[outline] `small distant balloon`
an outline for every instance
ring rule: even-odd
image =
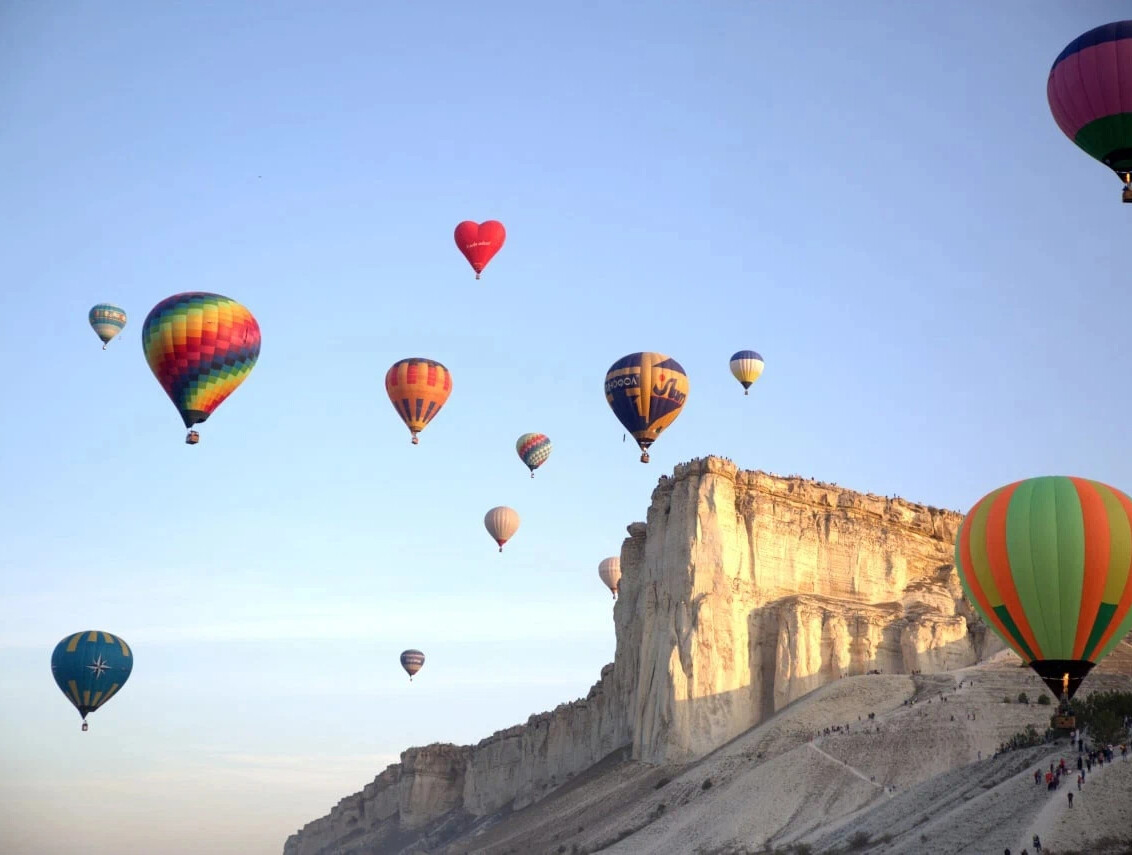
[[[92,307],[88,314],[88,321],[103,344],[102,350],[106,350],[108,343],[121,332],[127,322],[127,316],[124,310],[111,304],[101,303]]]
[[[648,450],[662,431],[672,424],[681,412],[689,391],[688,377],[679,363],[666,355],[654,352],[637,352],[621,358],[610,367],[605,378],[604,389],[607,402],[622,425],[636,440],[642,452],[640,460],[643,464],[649,461]]]
[[[619,556],[612,556],[604,559],[600,562],[598,570],[599,577],[602,581],[611,591],[615,600],[618,593],[619,587],[619,581],[621,577],[620,560]]]
[[[512,508],[504,506],[498,506],[491,509],[485,514],[484,523],[486,529],[499,546],[499,551],[502,552],[504,544],[515,534],[519,526],[520,521],[518,513]]]
[[[102,706],[116,694],[126,682],[132,670],[133,658],[131,650],[124,640],[117,636],[103,631],[86,630],[69,635],[57,644],[51,657],[51,669],[55,682],[82,717],[82,731],[88,731],[87,716]]]
[[[412,681],[413,676],[420,671],[425,662],[425,656],[421,651],[414,649],[410,649],[403,651],[400,655],[400,663],[409,676],[410,681]]]
[[[541,433],[525,433],[519,437],[516,443],[516,450],[521,460],[530,470],[532,479],[534,476],[534,470],[542,465],[550,455],[552,448],[552,443],[546,435]]]
[[[385,387],[388,396],[398,414],[410,430],[412,444],[419,444],[418,435],[440,411],[450,396],[452,389],[452,375],[445,366],[434,360],[418,357],[401,359],[389,369],[385,377]]]
[[[751,350],[742,350],[732,355],[730,359],[730,370],[734,377],[738,380],[745,390],[744,395],[749,394],[749,388],[759,379],[764,369],[764,361],[760,354]]]
[[[503,246],[506,236],[506,231],[501,221],[489,220],[482,223],[471,221],[464,221],[458,224],[454,233],[454,239],[461,252],[475,271],[477,281],[486,266]]]
[[[261,345],[261,335],[258,322],[247,308],[231,298],[208,292],[184,292],[164,299],[153,308],[144,321],[141,335],[144,354],[152,372],[175,406],[186,428],[205,421],[247,378],[257,362]],[[195,445],[199,435],[191,430],[185,441]]]

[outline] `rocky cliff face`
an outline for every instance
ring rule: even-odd
[[[587,697],[490,736],[474,747],[438,745],[409,749],[374,781],[287,840],[284,855],[319,855],[398,851],[414,840],[420,852],[503,808],[529,805],[614,751],[630,745],[633,758],[652,763],[683,763],[708,753],[806,693],[840,677],[878,670],[887,673],[929,672],[967,666],[1003,648],[965,604],[952,560],[953,540],[962,515],[898,499],[867,495],[811,480],[738,470],[732,462],[711,456],[680,465],[655,488],[645,523],[632,523],[622,549],[620,594],[614,609],[617,653]]]

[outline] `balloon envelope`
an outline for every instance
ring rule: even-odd
[[[552,443],[546,435],[541,433],[525,433],[519,437],[516,443],[516,450],[523,463],[530,469],[533,478],[535,469],[542,465],[548,458],[552,449]]]
[[[410,430],[413,444],[418,444],[418,433],[424,429],[439,412],[449,398],[452,388],[452,377],[447,368],[437,361],[419,357],[399,360],[386,372],[385,387],[391,403]]]
[[[678,417],[685,403],[689,389],[689,381],[681,365],[672,358],[657,352],[639,352],[625,356],[613,364],[607,372],[604,387],[607,402],[625,429],[633,435],[642,451],[641,462],[648,462],[648,449],[662,432]]]
[[[600,562],[598,570],[599,577],[602,581],[611,591],[615,596],[618,592],[620,576],[621,578],[620,561],[619,556],[612,556],[604,559]]]
[[[111,340],[123,329],[127,322],[127,316],[124,310],[111,304],[100,303],[92,307],[87,315],[89,323],[105,346]]]
[[[764,366],[763,358],[756,351],[744,350],[731,355],[729,366],[732,374],[741,384],[746,391],[752,384],[757,381],[763,372]]]
[[[993,630],[1039,674],[1056,696],[1073,696],[1084,677],[1132,628],[1132,500],[1120,491],[1096,481],[1072,477],[1048,476],[1019,481],[999,488],[980,499],[965,517],[956,536],[955,565],[967,597]]]
[[[421,651],[414,649],[410,649],[403,651],[400,655],[400,663],[411,679],[414,675],[420,671],[425,662],[425,656]]]
[[[501,222],[494,220],[489,220],[482,223],[471,221],[464,221],[458,224],[454,232],[454,239],[461,252],[475,271],[478,280],[483,270],[504,244],[506,236],[505,228]]]
[[[1057,57],[1050,71],[1047,83],[1047,97],[1051,111],[1059,127],[1077,146],[1121,175],[1132,171],[1132,21],[1125,20],[1096,27],[1073,40]]]
[[[261,337],[259,325],[248,309],[231,298],[208,292],[187,292],[168,297],[153,308],[143,323],[142,344],[146,359],[153,373],[176,407],[186,427],[205,421],[249,375],[260,354]]]
[[[88,630],[69,635],[57,644],[51,657],[51,670],[56,683],[67,698],[76,708],[84,721],[89,714],[103,705],[119,691],[131,674],[133,661],[132,652],[124,640],[112,634],[100,631]]]
[[[500,552],[502,552],[503,546],[517,531],[520,521],[519,516],[514,509],[504,506],[498,506],[489,510],[485,515],[484,521],[485,527],[493,539],[498,543]]]

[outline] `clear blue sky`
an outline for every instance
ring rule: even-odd
[[[0,10],[0,202],[4,511],[0,519],[0,849],[12,855],[279,854],[286,836],[365,784],[408,745],[473,741],[586,692],[614,651],[610,596],[597,578],[597,562],[619,550],[628,523],[643,518],[656,479],[690,457],[721,453],[740,464],[964,510],[995,485],[1036,474],[1081,474],[1132,490],[1128,437],[1129,216],[1116,177],[1065,139],[1048,112],[1044,84],[1054,57],[1079,32],[1127,15],[1126,3],[623,3],[159,2],[7,3]],[[195,449],[141,355],[140,322],[159,299],[184,290],[214,290],[247,304],[263,328],[263,353],[249,380],[210,418]],[[602,397],[603,373],[618,357],[655,349],[679,359],[691,378],[687,408],[643,466]],[[91,627],[122,634],[137,653],[130,683],[79,732],[79,718],[50,678],[50,652],[63,635]],[[383,372],[398,358],[418,355],[443,361],[455,375],[452,399],[414,447],[383,392]],[[459,220],[504,221],[508,242],[478,283],[451,239]],[[103,300],[126,307],[131,323],[105,353],[87,323],[87,308]],[[514,438],[531,429],[551,435],[555,451],[533,481],[515,455]],[[501,556],[481,524],[485,510],[500,503],[518,509],[523,526]],[[731,352],[759,349],[768,367],[748,398],[727,371]],[[429,661],[411,686],[396,659],[403,647],[423,648]]]

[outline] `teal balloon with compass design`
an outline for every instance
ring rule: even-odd
[[[52,655],[51,667],[55,682],[83,717],[82,731],[89,729],[85,718],[92,712],[100,708],[122,688],[132,671],[133,657],[131,649],[123,639],[110,633],[94,630],[88,630],[68,635],[57,644]]]

